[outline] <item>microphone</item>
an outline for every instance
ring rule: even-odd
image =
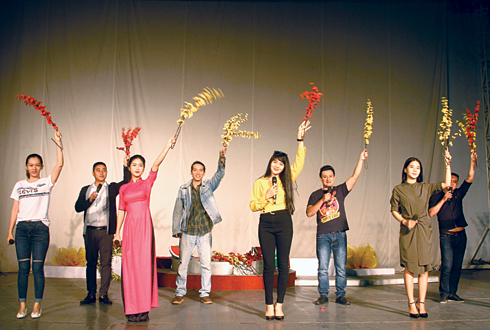
[[[333,188],[334,187],[330,186],[326,189],[328,190],[323,190],[323,194],[332,193],[333,189]]]
[[[8,243],[10,244],[8,245],[12,245],[16,242],[15,241],[14,239],[10,239]]]
[[[277,177],[273,176],[272,178],[272,182],[273,186],[276,186],[277,184]],[[275,205],[276,203],[276,193],[273,197],[273,201]]]
[[[100,184],[97,186],[96,193],[99,193],[100,189],[101,191],[102,185],[103,184]]]

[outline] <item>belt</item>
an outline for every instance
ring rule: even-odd
[[[440,233],[443,234],[444,234],[452,236],[457,236],[462,234],[466,231],[464,230],[460,230],[462,231],[451,232],[453,231],[444,231]]]
[[[272,216],[286,213],[289,213],[289,210],[287,209],[282,209],[284,210],[279,210],[265,213],[261,213],[261,215],[274,215]]]
[[[95,226],[87,226],[87,228],[95,230],[107,230],[107,226],[103,226],[99,227]]]

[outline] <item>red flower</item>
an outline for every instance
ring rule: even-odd
[[[49,112],[45,111],[46,107],[47,106],[41,105],[42,103],[36,99],[30,96],[21,95],[17,95],[16,98],[20,99],[24,99],[24,103],[27,105],[32,105],[35,109],[40,111],[42,116],[46,118],[48,124],[52,126],[56,130],[58,130],[58,126],[53,122]]]

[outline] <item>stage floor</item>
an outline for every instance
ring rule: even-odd
[[[0,323],[2,329],[51,329],[55,330],[102,329],[193,329],[238,329],[242,330],[273,329],[375,329],[379,330],[408,329],[490,329],[490,270],[464,270],[458,294],[467,301],[463,303],[449,302],[443,305],[438,303],[438,283],[430,283],[426,304],[429,315],[429,319],[409,319],[407,311],[407,302],[403,285],[347,287],[347,298],[351,302],[350,306],[337,305],[332,300],[323,309],[313,304],[318,295],[315,287],[288,287],[284,309],[286,317],[284,321],[266,321],[264,317],[265,308],[264,303],[263,290],[225,291],[214,291],[210,294],[215,304],[205,306],[199,302],[198,292],[194,290],[188,293],[184,303],[178,307],[170,304],[175,289],[159,287],[160,307],[150,312],[150,321],[139,324],[126,323],[124,316],[119,282],[111,282],[110,296],[115,303],[111,306],[95,304],[81,307],[78,302],[86,296],[85,279],[47,278],[43,306],[43,313],[41,319],[33,320],[29,316],[21,321],[15,318],[18,309],[17,294],[17,273],[0,274]],[[33,283],[31,274],[28,295],[28,307],[30,311],[33,304]],[[335,296],[331,287],[331,297]]]

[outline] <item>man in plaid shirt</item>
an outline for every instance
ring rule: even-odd
[[[212,232],[213,226],[222,221],[213,193],[218,187],[221,181],[224,176],[226,147],[221,147],[217,171],[210,180],[203,180],[205,173],[205,166],[202,162],[196,161],[191,165],[191,173],[192,179],[187,183],[180,187],[174,208],[173,215],[172,236],[180,238],[180,259],[176,283],[177,287],[174,299],[172,300],[172,304],[181,304],[184,300],[184,296],[186,292],[187,272],[190,259],[195,246],[197,246],[201,267],[201,278],[200,301],[205,304],[213,304],[209,296],[211,289],[211,266],[212,244]]]

